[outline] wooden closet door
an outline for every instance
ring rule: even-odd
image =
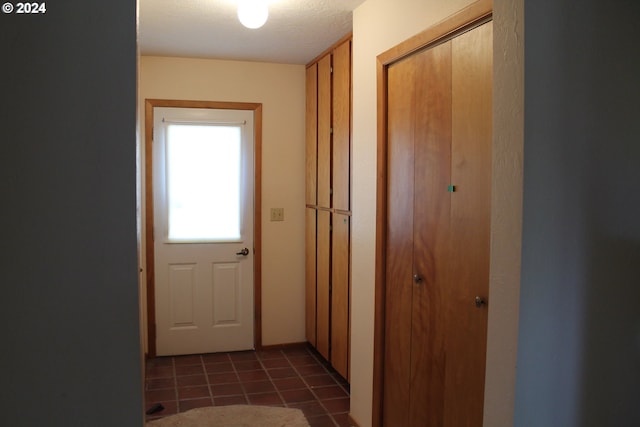
[[[450,176],[451,116],[451,44],[446,43],[415,55],[389,68],[389,190],[387,254],[387,289],[386,312],[384,425],[429,426],[441,426],[443,418],[445,357],[446,301],[444,293],[446,276],[450,206],[450,196],[447,192]]]
[[[488,293],[490,254],[490,229],[492,117],[492,23],[489,22],[452,40],[452,170],[451,183],[457,187],[451,195],[451,225],[449,265],[449,326],[447,330],[447,359],[445,401],[445,426],[482,426],[488,311],[485,304],[476,308],[475,301],[476,296],[488,301]]]
[[[489,256],[491,142],[492,103],[491,98],[491,25],[486,24],[446,42],[413,54],[389,67],[387,76],[388,164],[386,259],[383,426],[453,427],[482,425],[487,313],[485,305],[476,306],[476,295],[485,302],[488,294]]]
[[[416,59],[411,57],[390,67],[388,71],[388,183],[387,230],[385,306],[385,331],[383,426],[409,426],[411,338],[411,320],[413,283],[413,218],[414,168],[414,140],[413,123],[415,115],[415,93]]]
[[[410,375],[411,394],[408,426],[423,426],[442,427],[443,421],[445,370],[447,363],[447,309],[449,284],[447,275],[450,208],[450,193],[446,192],[450,181],[451,115],[451,43],[448,42],[416,54],[416,83],[414,88],[416,99],[416,114],[413,122],[415,143],[414,202],[413,230],[414,236],[413,254],[414,274],[419,276],[420,281],[413,286]]]

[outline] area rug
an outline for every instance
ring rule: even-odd
[[[298,409],[290,408],[244,405],[225,406],[197,408],[181,413],[145,423],[147,427],[263,427],[310,427],[302,412]]]

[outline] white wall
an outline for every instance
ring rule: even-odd
[[[305,341],[304,324],[304,188],[305,146],[304,142],[305,116],[305,66],[248,62],[160,57],[142,57],[140,65],[139,92],[140,115],[144,118],[144,98],[263,103],[262,178],[262,345],[270,345]],[[269,213],[271,207],[280,207],[285,209],[285,222],[270,222]],[[144,141],[144,127],[141,131]]]
[[[363,427],[372,424],[372,393],[374,310],[376,155],[376,56],[472,3],[468,0],[443,1],[439,0],[368,0],[354,11],[353,40],[353,162],[352,311],[351,416]],[[494,90],[494,164],[500,166],[494,170],[493,185],[492,252],[489,315],[489,336],[484,425],[495,427],[510,425],[512,417],[516,351],[521,203],[522,103],[522,1],[495,0],[494,81],[502,82]]]

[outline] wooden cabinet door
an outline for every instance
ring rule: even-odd
[[[305,307],[306,319],[305,328],[307,341],[314,346],[316,346],[316,252],[316,235],[317,231],[316,224],[316,219],[317,211],[312,208],[306,208],[305,227]]]
[[[316,350],[329,361],[330,331],[330,244],[331,239],[330,232],[330,212],[323,210],[317,210],[317,255],[316,262],[317,266],[316,287]]]
[[[350,298],[349,275],[350,258],[349,254],[350,240],[350,216],[342,214],[332,213],[332,274],[331,297],[331,357],[330,361],[335,370],[345,378],[348,378],[349,342],[349,306]]]
[[[351,40],[346,40],[306,69],[306,204],[308,208],[306,216],[306,338],[346,379],[349,370],[350,254],[350,210],[351,128]],[[336,228],[332,229],[332,221]]]
[[[333,110],[333,116],[332,181],[333,208],[342,211],[348,211],[350,207],[350,140],[351,128],[350,124],[351,116],[351,41],[346,41],[335,49],[333,53],[333,96],[332,100]]]
[[[317,205],[321,207],[330,208],[331,198],[331,89],[331,55],[329,54],[322,58],[318,63],[318,92],[317,141],[318,147],[317,156]]]
[[[318,108],[318,99],[317,64],[313,64],[306,69],[306,134],[305,138],[306,142],[306,188],[305,197],[307,205],[316,205],[317,201],[317,169],[318,149],[317,140],[318,122],[317,118]]]

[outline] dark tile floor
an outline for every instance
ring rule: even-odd
[[[166,357],[148,359],[146,365],[145,396],[146,407],[150,408],[157,403],[161,403],[165,409],[152,415],[147,415],[148,420],[159,418],[198,407],[240,404],[248,404],[289,407],[301,409],[312,427],[348,427],[349,397],[349,384],[334,371],[309,346],[300,346],[267,350]]]

